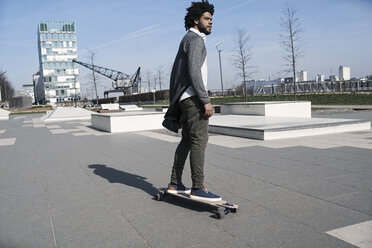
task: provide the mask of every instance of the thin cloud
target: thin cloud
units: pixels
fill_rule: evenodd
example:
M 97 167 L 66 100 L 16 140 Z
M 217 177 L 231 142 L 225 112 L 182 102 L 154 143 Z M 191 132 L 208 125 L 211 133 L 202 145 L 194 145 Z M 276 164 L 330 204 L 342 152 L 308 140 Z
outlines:
M 94 50 L 99 49 L 115 44 L 128 40 L 141 37 L 144 36 L 156 33 L 159 33 L 163 31 L 161 28 L 157 28 L 162 24 L 155 24 L 141 29 L 137 31 L 130 33 L 118 39 L 108 42 L 98 45 L 92 48 Z
M 223 11 L 215 13 L 218 15 L 224 14 L 231 11 L 235 9 L 237 9 L 243 6 L 248 5 L 256 1 L 257 0 L 251 0 L 247 1 L 243 3 L 236 5 L 227 9 Z

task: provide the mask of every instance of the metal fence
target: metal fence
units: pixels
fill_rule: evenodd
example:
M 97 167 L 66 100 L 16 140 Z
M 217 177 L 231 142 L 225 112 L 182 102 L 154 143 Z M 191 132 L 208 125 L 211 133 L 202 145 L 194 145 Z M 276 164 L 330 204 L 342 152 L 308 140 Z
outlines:
M 325 82 L 300 82 L 296 83 L 296 93 L 314 93 L 337 92 L 353 92 L 372 91 L 372 80 L 364 81 L 355 81 L 350 80 L 350 81 Z M 264 85 L 257 87 L 252 87 L 247 90 L 250 91 L 255 95 L 285 94 L 293 93 L 295 88 L 293 83 L 286 84 L 280 83 L 281 84 Z

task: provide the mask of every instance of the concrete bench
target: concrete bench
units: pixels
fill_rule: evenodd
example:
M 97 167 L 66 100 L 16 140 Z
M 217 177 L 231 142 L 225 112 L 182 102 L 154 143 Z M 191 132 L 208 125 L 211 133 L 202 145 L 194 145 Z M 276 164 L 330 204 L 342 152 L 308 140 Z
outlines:
M 104 110 L 119 110 L 119 104 L 117 103 L 112 103 L 110 104 L 101 104 L 101 108 Z
M 273 101 L 271 102 L 252 102 L 230 103 L 221 105 L 221 115 L 246 115 L 265 116 L 288 117 L 311 118 L 311 101 L 292 101 L 294 102 L 286 101 Z
M 120 108 L 126 111 L 139 111 L 144 109 L 141 107 L 136 106 L 138 105 L 120 105 Z

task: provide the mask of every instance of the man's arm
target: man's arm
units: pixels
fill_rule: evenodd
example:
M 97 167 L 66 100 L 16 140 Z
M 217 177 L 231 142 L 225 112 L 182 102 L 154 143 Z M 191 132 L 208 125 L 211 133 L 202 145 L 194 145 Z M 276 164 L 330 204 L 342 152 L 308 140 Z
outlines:
M 189 77 L 191 81 L 191 84 L 195 93 L 203 104 L 204 104 L 205 114 L 206 117 L 209 117 L 213 115 L 213 109 L 206 89 L 203 81 L 201 69 L 205 59 L 206 53 L 204 43 L 201 39 L 194 38 L 190 41 L 187 53 Z
M 188 43 L 187 56 L 187 60 L 188 74 L 190 81 L 191 79 L 191 84 L 195 93 L 204 105 L 210 103 L 209 97 L 204 85 L 202 75 L 201 69 L 205 59 L 206 54 L 203 40 L 198 38 L 194 38 Z

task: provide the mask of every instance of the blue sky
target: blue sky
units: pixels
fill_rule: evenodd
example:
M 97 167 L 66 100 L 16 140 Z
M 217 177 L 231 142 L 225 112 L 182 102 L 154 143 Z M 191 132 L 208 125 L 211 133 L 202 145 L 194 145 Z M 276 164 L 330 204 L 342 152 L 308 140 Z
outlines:
M 127 0 L 123 1 L 105 0 L 93 0 L 89 1 L 69 0 L 60 1 L 50 0 L 27 1 L 23 0 L 0 0 L 0 70 L 7 70 L 7 76 L 17 90 L 24 84 L 32 82 L 32 74 L 38 70 L 37 23 L 41 20 L 58 20 L 75 21 L 76 26 L 80 61 L 88 61 L 87 48 L 96 52 L 96 64 L 130 74 L 134 73 L 137 67 L 141 65 L 143 81 L 147 79 L 146 70 L 154 74 L 161 65 L 165 75 L 163 88 L 167 88 L 170 70 L 181 39 L 185 33 L 183 22 L 185 11 L 192 1 L 178 0 Z M 250 36 L 249 45 L 254 53 L 250 64 L 256 67 L 257 72 L 251 76 L 255 79 L 263 79 L 285 76 L 282 72 L 284 68 L 283 51 L 279 44 L 280 20 L 285 3 L 290 3 L 296 8 L 304 31 L 301 36 L 307 42 L 303 50 L 303 57 L 299 61 L 299 70 L 306 70 L 310 79 L 318 73 L 329 75 L 332 69 L 334 74 L 338 72 L 339 65 L 351 66 L 351 77 L 361 77 L 372 73 L 372 0 L 311 0 L 306 1 L 276 0 L 217 0 L 211 1 L 215 6 L 214 23 L 212 33 L 207 39 L 208 61 L 208 89 L 220 89 L 218 55 L 215 45 L 222 40 L 222 57 L 224 89 L 238 84 L 241 80 L 237 75 L 237 71 L 231 63 L 231 55 L 235 48 L 234 42 L 237 28 L 245 28 Z M 80 67 L 80 78 L 83 93 L 88 87 L 88 69 Z M 100 78 L 100 92 L 111 87 L 111 80 Z

